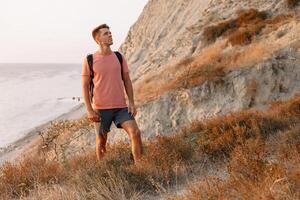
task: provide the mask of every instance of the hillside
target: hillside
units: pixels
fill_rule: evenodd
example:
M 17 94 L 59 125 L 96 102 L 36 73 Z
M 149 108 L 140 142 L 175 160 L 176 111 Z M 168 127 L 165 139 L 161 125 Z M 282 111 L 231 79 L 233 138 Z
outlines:
M 137 122 L 142 132 L 145 150 L 141 164 L 134 166 L 131 158 L 129 142 L 125 132 L 114 128 L 110 134 L 108 152 L 103 161 L 97 163 L 94 150 L 95 146 L 95 137 L 93 127 L 85 116 L 77 120 L 53 121 L 47 129 L 40 131 L 37 139 L 20 155 L 15 164 L 7 163 L 0 168 L 0 194 L 3 199 L 170 199 L 299 199 L 300 174 L 300 96 L 300 4 L 298 0 L 272 0 L 260 1 L 241 0 L 187 0 L 149 0 L 137 21 L 130 29 L 125 41 L 119 49 L 127 59 L 135 93 L 135 97 L 138 108 Z
M 282 102 L 275 102 L 265 111 L 250 109 L 203 121 L 194 121 L 193 124 L 170 136 L 159 136 L 152 140 L 144 143 L 145 152 L 140 163 L 134 166 L 130 153 L 130 145 L 120 142 L 109 146 L 107 155 L 98 163 L 93 149 L 76 156 L 64 157 L 46 157 L 43 150 L 50 147 L 48 143 L 41 147 L 40 155 L 32 154 L 27 158 L 16 164 L 6 163 L 0 169 L 0 193 L 2 199 L 124 199 L 233 199 L 300 199 L 299 187 L 300 151 L 299 147 L 300 141 L 300 97 L 296 96 L 288 101 Z M 77 129 L 79 124 L 82 130 L 87 125 L 81 119 L 53 125 L 50 133 L 65 134 L 69 128 L 73 131 Z M 52 145 L 54 141 L 49 141 Z

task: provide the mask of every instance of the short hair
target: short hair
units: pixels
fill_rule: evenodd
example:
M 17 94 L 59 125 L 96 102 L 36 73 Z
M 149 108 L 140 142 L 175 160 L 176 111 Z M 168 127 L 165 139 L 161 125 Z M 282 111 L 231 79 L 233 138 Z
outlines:
M 96 42 L 96 36 L 98 33 L 100 29 L 107 28 L 109 29 L 110 27 L 106 24 L 102 24 L 93 29 L 92 34 L 93 37 Z

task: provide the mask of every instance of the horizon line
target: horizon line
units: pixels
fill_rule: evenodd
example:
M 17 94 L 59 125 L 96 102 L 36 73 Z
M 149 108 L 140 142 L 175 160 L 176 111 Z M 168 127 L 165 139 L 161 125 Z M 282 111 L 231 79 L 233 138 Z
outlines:
M 0 64 L 82 64 L 79 62 L 80 63 L 70 62 L 0 62 Z

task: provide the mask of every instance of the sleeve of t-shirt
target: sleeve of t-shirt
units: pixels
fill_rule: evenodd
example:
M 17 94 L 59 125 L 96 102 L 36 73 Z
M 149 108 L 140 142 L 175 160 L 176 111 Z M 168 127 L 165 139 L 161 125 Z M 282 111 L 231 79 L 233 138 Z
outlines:
M 123 64 L 122 62 L 123 67 L 123 71 L 124 73 L 129 72 L 129 69 L 125 58 L 122 54 L 122 60 Z
M 87 60 L 85 57 L 82 64 L 82 70 L 81 75 L 84 76 L 89 76 L 90 75 L 90 71 Z

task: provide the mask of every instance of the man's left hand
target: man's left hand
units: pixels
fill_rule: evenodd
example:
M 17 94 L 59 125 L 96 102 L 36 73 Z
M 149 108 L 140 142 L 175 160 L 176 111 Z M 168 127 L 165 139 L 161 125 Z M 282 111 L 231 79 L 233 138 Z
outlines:
M 129 113 L 135 117 L 137 113 L 137 111 L 135 105 L 131 103 L 129 103 L 128 110 Z

